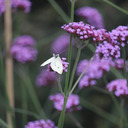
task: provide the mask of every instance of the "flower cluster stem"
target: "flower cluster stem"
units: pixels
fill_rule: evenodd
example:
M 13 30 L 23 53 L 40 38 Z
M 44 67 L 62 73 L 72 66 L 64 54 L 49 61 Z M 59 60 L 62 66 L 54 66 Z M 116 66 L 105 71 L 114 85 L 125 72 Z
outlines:
M 68 60 L 69 66 L 68 67 L 68 71 L 66 75 L 65 83 L 64 94 L 66 95 L 67 94 L 68 86 L 69 79 L 70 75 L 71 59 L 72 47 L 72 36 L 70 33 L 70 40 L 68 54 Z M 60 115 L 60 117 L 58 123 L 58 128 L 63 128 L 65 114 L 66 102 L 67 104 L 68 97 L 64 97 L 64 100 L 63 109 Z M 71 3 L 71 21 L 69 22 L 73 22 L 74 20 L 74 11 L 75 3 L 73 0 Z
M 76 69 L 76 67 L 78 63 L 80 57 L 81 49 L 82 48 L 78 48 L 78 50 L 75 62 L 73 68 L 70 80 L 68 91 L 70 91 L 72 86 L 73 81 Z M 69 94 L 69 93 L 68 92 L 68 94 Z

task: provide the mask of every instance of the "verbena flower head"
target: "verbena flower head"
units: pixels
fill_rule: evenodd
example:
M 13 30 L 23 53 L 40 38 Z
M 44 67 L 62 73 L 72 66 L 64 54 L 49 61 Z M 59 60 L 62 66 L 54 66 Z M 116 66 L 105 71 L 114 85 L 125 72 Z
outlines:
M 28 36 L 21 36 L 19 37 L 18 37 L 15 39 L 11 48 L 11 53 L 14 58 L 19 62 L 23 63 L 24 64 L 28 62 L 31 62 L 36 60 L 37 53 L 38 53 L 36 49 L 35 47 L 34 49 L 35 41 L 33 38 L 34 37 Z M 27 37 L 29 38 L 26 38 Z
M 104 33 L 107 31 L 104 29 L 100 29 L 96 30 L 95 27 L 88 24 L 84 24 L 81 20 L 80 22 L 72 22 L 67 25 L 66 24 L 61 27 L 63 29 L 69 33 L 73 35 L 73 37 L 77 37 L 81 40 L 85 41 L 86 40 L 90 40 L 90 42 L 94 42 L 94 43 L 103 41 L 105 37 L 104 38 Z
M 53 53 L 59 53 L 59 54 L 65 51 L 65 49 L 66 51 L 69 45 L 70 40 L 70 36 L 67 34 L 63 34 L 61 35 L 55 39 L 51 47 L 52 54 Z M 74 39 L 72 40 L 73 42 L 74 45 Z
M 27 128 L 57 128 L 57 126 L 55 126 L 54 122 L 49 119 L 46 120 L 42 119 L 40 120 L 32 121 L 28 122 L 28 124 L 24 127 Z
M 120 47 L 118 45 L 114 44 L 110 44 L 109 42 L 105 41 L 104 42 L 99 44 L 97 47 L 96 52 L 97 56 L 99 56 L 101 58 L 105 58 L 106 59 L 111 57 L 114 58 L 119 58 L 120 56 Z
M 66 106 L 66 112 L 70 112 L 80 110 L 81 108 L 79 105 L 79 96 L 77 95 L 71 94 L 68 98 Z M 64 96 L 60 93 L 59 93 L 55 95 L 51 95 L 49 98 L 54 104 L 55 109 L 59 110 L 57 111 L 62 111 L 63 107 L 64 100 Z
M 63 72 L 67 72 L 68 64 L 70 63 L 66 62 L 66 58 L 62 57 L 61 59 L 63 67 Z M 54 72 L 53 71 L 51 67 L 49 63 L 48 67 L 48 71 Z
M 31 2 L 28 0 L 12 0 L 12 4 L 13 8 L 24 10 L 25 13 L 28 13 L 30 10 L 31 6 Z
M 126 79 L 116 79 L 118 80 L 114 80 L 107 84 L 106 89 L 107 87 L 108 91 L 113 92 L 114 92 L 114 94 L 118 97 L 120 96 L 124 96 L 128 95 L 128 87 Z
M 41 87 L 40 86 L 54 85 L 57 79 L 56 77 L 56 73 L 55 72 L 51 72 L 46 70 L 42 70 L 38 76 L 37 77 L 36 82 L 37 86 Z
M 97 28 L 104 28 L 104 25 L 102 16 L 96 8 L 88 7 L 82 7 L 78 9 L 77 8 L 76 13 L 77 15 L 85 18 L 89 24 L 96 27 Z
M 111 62 L 111 60 L 100 60 L 95 58 L 90 64 L 87 69 L 84 75 L 80 81 L 79 83 L 79 87 L 80 89 L 85 87 L 92 86 L 96 84 L 96 79 L 100 79 L 104 74 L 110 70 Z M 85 59 L 85 60 L 80 61 L 77 67 L 77 74 L 80 75 L 84 70 L 87 66 L 89 62 L 89 61 Z
M 5 0 L 0 0 L 0 17 L 5 11 Z
M 10 5 L 12 9 L 12 10 L 19 9 L 23 10 L 26 14 L 27 13 L 29 12 L 31 7 L 31 3 L 30 0 L 10 0 Z M 5 0 L 0 0 L 0 16 L 5 12 L 6 8 L 5 4 Z
M 20 36 L 15 39 L 13 43 L 17 45 L 26 46 L 35 46 L 36 42 L 34 38 L 32 36 L 28 35 L 22 35 L 24 36 Z
M 123 69 L 124 65 L 124 59 L 120 58 L 121 59 L 114 59 L 112 63 L 112 67 L 114 67 L 118 69 Z
M 126 45 L 124 44 L 128 44 L 128 26 L 118 26 L 117 28 L 112 30 L 111 33 L 115 41 L 119 42 L 117 43 L 119 44 L 123 47 Z

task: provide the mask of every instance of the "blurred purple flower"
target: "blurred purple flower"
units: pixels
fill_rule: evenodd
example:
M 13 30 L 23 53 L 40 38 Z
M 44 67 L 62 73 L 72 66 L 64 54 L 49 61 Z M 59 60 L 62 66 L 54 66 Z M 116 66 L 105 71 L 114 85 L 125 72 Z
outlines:
M 123 69 L 124 67 L 124 59 L 122 58 L 118 59 L 114 59 L 112 63 L 112 67 L 114 67 L 118 69 Z M 127 68 L 127 72 L 128 70 L 128 61 L 125 61 Z
M 41 87 L 40 86 L 54 85 L 57 79 L 56 77 L 56 73 L 54 72 L 50 72 L 46 70 L 42 70 L 38 76 L 37 77 L 36 82 L 37 86 Z
M 128 95 L 128 87 L 126 79 L 117 79 L 115 80 L 114 80 L 107 84 L 106 89 L 107 87 L 108 91 L 113 92 L 114 92 L 114 93 L 117 97 L 121 96 L 125 96 Z
M 81 88 L 91 86 L 96 84 L 96 79 L 100 79 L 104 74 L 110 70 L 111 62 L 111 60 L 104 60 L 104 59 L 102 60 L 95 58 L 90 64 L 87 69 L 84 75 L 80 81 L 79 84 L 79 88 Z M 85 59 L 85 60 L 80 61 L 77 67 L 77 74 L 80 75 L 84 70 L 88 64 L 89 61 Z
M 28 13 L 29 12 L 31 7 L 31 3 L 30 0 L 12 0 L 12 4 L 13 8 L 24 10 L 25 13 Z
M 96 84 L 96 80 L 95 80 L 90 77 L 86 75 L 84 75 L 81 79 L 79 83 L 79 88 L 82 89 L 82 88 L 92 86 Z
M 0 17 L 5 11 L 5 0 L 0 0 Z
M 88 7 L 82 7 L 78 9 L 77 8 L 76 13 L 77 15 L 85 18 L 89 24 L 96 27 L 97 28 L 104 28 L 104 25 L 102 16 L 96 8 Z
M 105 41 L 104 42 L 99 44 L 97 47 L 96 52 L 97 56 L 99 56 L 99 58 L 105 58 L 106 59 L 111 57 L 114 58 L 119 58 L 120 56 L 120 47 L 118 45 L 114 44 L 110 44 L 109 42 Z
M 14 9 L 19 9 L 24 10 L 25 13 L 28 13 L 29 12 L 31 7 L 31 3 L 30 0 L 10 0 L 10 5 L 14 11 Z M 6 9 L 5 4 L 5 0 L 0 0 L 0 16 L 4 13 Z
M 49 119 L 46 120 L 42 119 L 40 120 L 32 121 L 28 122 L 28 124 L 24 127 L 27 128 L 56 128 L 58 127 L 54 125 L 54 122 Z
M 15 39 L 13 43 L 17 45 L 26 46 L 35 46 L 36 42 L 34 38 L 32 36 L 28 35 L 22 35 L 24 36 L 20 36 Z
M 118 26 L 117 28 L 112 30 L 111 33 L 111 35 L 113 35 L 114 40 L 118 42 L 117 43 L 121 45 L 123 47 L 126 45 L 124 44 L 128 44 L 128 26 Z
M 68 99 L 67 101 L 66 108 L 66 112 L 70 112 L 80 110 L 81 108 L 81 106 L 79 106 L 79 96 L 77 95 L 71 94 Z M 57 111 L 62 111 L 63 107 L 64 99 L 63 95 L 60 93 L 59 93 L 55 95 L 52 95 L 48 98 L 52 101 L 53 101 L 55 109 L 59 110 Z
M 28 36 L 22 36 L 18 37 L 15 39 L 11 48 L 11 53 L 14 58 L 19 62 L 23 63 L 24 64 L 28 62 L 35 61 L 36 59 L 37 53 L 38 53 L 36 49 L 34 47 L 35 43 L 35 39 L 34 41 L 33 37 L 26 35 Z
M 70 37 L 68 34 L 63 34 L 61 35 L 55 39 L 51 47 L 52 54 L 53 53 L 55 53 L 58 54 L 56 53 L 60 54 L 66 50 L 67 50 L 67 49 L 69 45 Z M 72 44 L 74 44 L 74 39 L 72 39 Z
M 67 26 L 66 24 L 61 27 L 63 29 L 69 33 L 73 35 L 73 37 L 78 37 L 79 39 L 84 41 L 89 39 L 91 43 L 93 41 L 94 43 L 103 41 L 105 40 L 105 36 L 104 35 L 106 31 L 105 29 L 100 29 L 96 30 L 95 27 L 88 24 L 84 24 L 81 20 L 80 22 L 75 22 L 69 23 Z

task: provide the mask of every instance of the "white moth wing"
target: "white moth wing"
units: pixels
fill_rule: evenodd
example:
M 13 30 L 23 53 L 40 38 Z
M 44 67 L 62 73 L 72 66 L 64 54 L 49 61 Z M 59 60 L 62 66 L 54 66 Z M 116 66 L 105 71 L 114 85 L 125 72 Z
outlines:
M 62 62 L 60 58 L 61 57 L 58 57 L 56 58 L 52 61 L 51 66 L 52 70 L 58 72 L 56 73 L 62 74 L 63 70 L 63 67 Z
M 46 61 L 45 62 L 40 65 L 43 66 L 44 66 L 48 64 L 53 62 L 56 58 L 54 57 L 52 57 Z

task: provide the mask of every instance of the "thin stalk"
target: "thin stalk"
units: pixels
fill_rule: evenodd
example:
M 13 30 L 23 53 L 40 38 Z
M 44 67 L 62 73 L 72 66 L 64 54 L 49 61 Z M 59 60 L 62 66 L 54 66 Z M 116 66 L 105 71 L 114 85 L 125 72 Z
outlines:
M 65 84 L 64 93 L 66 96 L 68 88 L 68 83 L 70 74 L 71 60 L 72 46 L 72 36 L 70 33 L 70 40 L 68 54 L 68 60 L 69 66 L 68 67 L 68 71 L 66 75 Z M 65 114 L 66 102 L 67 104 L 68 97 L 64 97 L 64 102 L 62 111 L 59 118 L 58 124 L 58 128 L 63 128 Z M 75 21 L 74 20 L 74 13 L 75 1 L 72 1 L 71 4 L 71 22 Z
M 118 70 L 112 67 L 111 66 L 111 70 L 110 71 L 117 77 L 115 78 L 121 79 L 125 78 L 124 77 Z
M 16 108 L 12 111 L 16 111 L 14 112 L 19 113 L 31 116 L 35 118 L 35 119 L 39 119 L 39 116 L 35 113 L 27 110 L 27 111 L 22 109 Z
M 26 90 L 25 86 L 21 80 L 21 89 L 22 95 L 21 93 L 22 97 L 22 109 L 27 110 L 27 97 Z M 24 124 L 28 123 L 27 122 L 27 117 L 24 113 L 22 116 L 22 123 L 24 128 Z
M 105 94 L 109 94 L 110 93 L 106 90 L 96 86 L 91 87 L 97 91 L 101 92 Z
M 124 68 L 123 66 L 124 70 L 124 75 L 128 85 L 128 80 L 127 71 L 126 58 L 126 53 L 125 46 L 122 51 L 123 53 L 122 52 L 124 61 Z
M 66 73 L 65 86 L 64 92 L 66 96 L 66 94 L 68 89 L 68 85 L 70 73 L 71 61 L 72 45 L 72 36 L 70 33 L 70 40 L 68 54 L 68 61 L 69 65 L 67 71 L 68 69 L 67 75 Z M 74 12 L 75 2 L 73 2 L 75 1 L 71 2 L 71 22 L 75 21 L 74 20 Z
M 59 90 L 65 98 L 65 95 L 62 89 L 61 83 L 60 80 L 60 75 L 57 75 L 57 80 L 58 78 L 57 82 L 58 80 L 58 86 Z
M 110 92 L 110 95 L 118 111 L 120 112 L 120 106 L 116 98 L 112 92 Z
M 70 92 L 69 91 L 69 95 L 73 92 L 81 78 L 82 78 L 86 71 L 92 61 L 94 57 L 94 55 L 90 60 L 88 64 L 84 70 L 79 77 L 73 86 Z
M 117 118 L 111 114 L 108 113 L 103 110 L 95 105 L 86 100 L 81 97 L 80 98 L 81 103 L 80 101 L 81 106 L 89 110 L 90 110 L 100 116 L 107 120 L 108 120 L 114 124 L 115 124 L 119 123 L 117 122 Z
M 5 17 L 4 23 L 5 21 L 5 42 L 6 46 L 5 44 L 6 58 L 6 87 L 9 101 L 10 107 L 14 108 L 14 97 L 13 82 L 13 61 L 12 57 L 10 53 L 11 42 L 12 38 L 12 21 L 11 14 L 12 10 L 11 12 L 10 0 L 6 0 L 5 4 L 6 8 L 5 12 L 5 16 L 4 19 Z M 13 118 L 11 113 L 8 109 L 7 114 L 7 119 L 8 125 L 11 127 L 9 128 L 14 128 L 13 122 Z M 14 117 L 14 112 L 13 115 Z
M 22 76 L 22 79 L 27 90 L 29 94 L 35 108 L 37 112 L 42 118 L 46 119 L 46 115 L 42 107 L 41 106 L 41 105 L 36 94 L 34 89 L 32 85 L 34 84 L 32 84 L 30 79 L 26 73 L 26 72 L 23 71 L 22 67 L 19 69 L 21 69 L 20 72 L 21 74 L 18 75 Z
M 124 119 L 124 115 L 123 111 L 124 105 L 124 99 L 122 97 L 121 101 L 121 105 L 120 106 L 121 110 L 119 111 L 121 112 L 120 115 L 121 113 L 120 120 L 120 128 L 124 128 L 124 121 L 123 123 Z
M 55 1 L 56 0 L 48 0 L 49 2 L 58 13 L 63 19 L 67 24 L 70 20 L 70 19 L 65 13 L 62 9 Z
M 81 49 L 82 48 L 78 48 L 78 50 L 75 62 L 73 68 L 70 80 L 68 91 L 70 91 L 70 89 L 71 89 L 74 78 L 75 73 L 78 62 L 80 57 Z
M 113 6 L 113 7 L 127 15 L 128 15 L 128 11 L 116 5 L 110 1 L 109 0 L 105 0 L 103 1 L 112 6 Z
M 5 128 L 10 128 L 9 125 L 7 125 L 1 118 L 0 121 L 1 126 L 3 126 Z
M 84 128 L 80 123 L 72 114 L 68 114 L 68 115 L 73 122 L 74 123 L 76 124 L 77 128 Z

